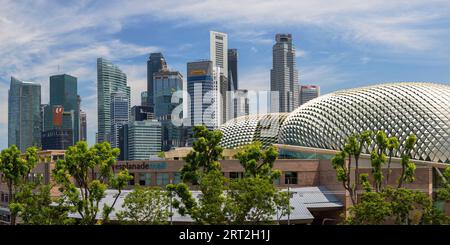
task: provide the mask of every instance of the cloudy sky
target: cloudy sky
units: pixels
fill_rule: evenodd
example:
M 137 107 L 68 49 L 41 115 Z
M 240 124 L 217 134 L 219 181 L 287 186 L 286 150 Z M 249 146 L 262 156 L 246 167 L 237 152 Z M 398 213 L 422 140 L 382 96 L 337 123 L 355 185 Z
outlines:
M 297 62 L 301 84 L 319 84 L 323 93 L 345 88 L 392 81 L 431 81 L 450 84 L 450 0 L 379 0 L 369 1 L 349 0 L 331 1 L 267 0 L 211 1 L 199 0 L 155 0 L 101 1 L 85 0 L 71 1 L 21 0 L 0 0 L 0 97 L 5 102 L 0 104 L 0 148 L 7 147 L 7 94 L 11 75 L 23 80 L 42 83 L 42 103 L 48 103 L 49 75 L 67 73 L 78 77 L 79 93 L 82 97 L 82 109 L 88 112 L 88 140 L 93 143 L 97 129 L 96 58 L 103 57 L 113 60 L 127 73 L 132 92 L 132 104 L 139 104 L 139 93 L 146 89 L 146 60 L 150 52 L 161 51 L 165 56 L 170 68 L 186 74 L 186 62 L 209 58 L 209 30 L 226 32 L 229 36 L 229 47 L 239 49 L 239 72 L 240 88 L 255 89 L 268 89 L 272 55 L 271 50 L 276 33 L 292 33 L 297 51 Z

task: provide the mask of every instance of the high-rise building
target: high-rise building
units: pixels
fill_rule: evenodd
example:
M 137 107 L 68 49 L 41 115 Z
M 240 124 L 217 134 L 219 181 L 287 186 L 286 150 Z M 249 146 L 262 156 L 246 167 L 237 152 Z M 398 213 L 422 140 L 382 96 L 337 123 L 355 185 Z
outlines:
M 155 118 L 159 120 L 164 119 L 171 115 L 173 109 L 180 103 L 175 103 L 175 104 L 171 102 L 172 96 L 176 91 L 181 91 L 183 88 L 183 76 L 177 71 L 171 71 L 164 69 L 154 73 L 153 83 L 154 87 L 154 110 Z
M 81 110 L 80 111 L 80 141 L 87 141 L 87 115 L 85 111 Z
M 42 132 L 42 149 L 45 150 L 66 150 L 69 146 L 73 146 L 73 131 L 74 130 L 70 129 L 54 128 L 56 129 L 51 129 L 44 132 Z
M 80 104 L 81 100 L 77 93 L 77 78 L 67 74 L 62 74 L 58 75 L 50 76 L 50 96 L 49 106 L 45 107 L 44 116 L 44 132 L 55 129 L 59 129 L 63 128 L 67 130 L 72 130 L 72 145 L 73 145 L 80 140 Z M 58 109 L 61 113 L 62 118 L 61 125 L 54 123 L 60 121 L 53 118 L 60 115 L 55 113 L 55 108 L 62 108 Z M 59 134 L 67 136 L 69 134 L 63 133 Z
M 210 59 L 212 62 L 215 84 L 220 97 L 217 101 L 218 108 L 217 112 L 219 125 L 226 121 L 227 114 L 227 110 L 232 106 L 227 103 L 227 91 L 230 91 L 232 86 L 230 85 L 228 77 L 228 38 L 226 33 L 210 31 Z
M 124 160 L 148 160 L 153 156 L 157 156 L 161 149 L 161 123 L 156 120 L 147 120 L 143 121 L 137 121 L 126 124 L 120 129 L 119 144 L 121 152 L 119 159 Z
M 121 92 L 127 96 L 130 104 L 130 88 L 127 84 L 127 77 L 125 73 L 121 71 L 118 66 L 103 58 L 97 58 L 97 72 L 98 114 L 98 133 L 97 138 L 98 142 L 110 141 L 111 137 L 111 133 L 112 129 L 111 122 L 111 94 L 114 92 Z
M 210 31 L 210 59 L 212 62 L 212 66 L 215 67 L 220 67 L 220 74 L 223 75 L 228 78 L 228 41 L 227 34 L 225 33 Z
M 110 108 L 111 115 L 110 117 L 111 121 L 111 138 L 109 142 L 111 143 L 111 147 L 118 148 L 119 140 L 119 130 L 121 127 L 129 122 L 129 97 L 125 93 L 119 92 L 112 92 L 111 95 L 111 104 L 110 102 L 111 110 Z
M 228 49 L 228 82 L 229 80 L 228 87 L 228 91 L 233 91 L 238 89 L 238 66 L 237 68 L 238 62 L 238 54 L 237 49 Z
M 147 91 L 143 91 L 142 93 L 141 91 L 141 106 L 148 106 L 148 93 Z
M 137 121 L 141 121 L 154 119 L 154 112 L 152 107 L 144 106 L 133 106 L 131 109 L 131 115 L 130 122 Z
M 213 70 L 212 61 L 198 61 L 187 63 L 187 89 L 190 100 L 188 103 L 188 116 L 190 119 L 190 126 L 203 125 L 210 129 L 218 128 L 221 113 L 219 107 L 220 107 L 218 102 L 219 98 L 218 81 L 214 77 L 217 72 L 213 72 Z
M 42 128 L 41 113 L 41 85 L 36 83 L 27 82 L 21 81 L 11 76 L 10 88 L 8 94 L 8 146 L 15 145 L 23 152 L 30 146 L 34 146 L 41 147 L 41 132 Z
M 147 97 L 148 101 L 147 106 L 154 107 L 154 101 L 153 94 L 154 96 L 153 81 L 153 73 L 158 72 L 162 69 L 166 69 L 167 65 L 164 56 L 160 53 L 151 53 L 147 62 Z
M 271 92 L 277 91 L 279 100 L 278 102 L 279 108 L 279 112 L 289 112 L 294 110 L 299 105 L 298 78 L 298 72 L 296 68 L 295 49 L 292 43 L 292 34 L 276 34 L 276 42 L 273 47 L 273 67 L 271 70 Z
M 158 72 L 154 73 L 154 77 L 153 81 L 154 87 L 154 100 L 155 118 L 161 122 L 162 130 L 162 150 L 165 151 L 169 150 L 173 147 L 179 147 L 180 145 L 182 135 L 180 131 L 180 127 L 174 125 L 171 116 L 174 109 L 181 104 L 180 102 L 172 103 L 172 95 L 178 91 L 182 91 L 183 87 L 183 76 L 177 71 L 170 71 L 166 69 L 163 69 Z
M 236 90 L 235 92 L 234 90 L 233 103 L 233 118 L 237 118 L 237 117 L 249 115 L 249 105 L 248 90 Z
M 311 100 L 320 96 L 320 87 L 315 85 L 307 85 L 309 86 L 302 85 L 304 86 L 300 86 L 300 105 L 302 105 Z

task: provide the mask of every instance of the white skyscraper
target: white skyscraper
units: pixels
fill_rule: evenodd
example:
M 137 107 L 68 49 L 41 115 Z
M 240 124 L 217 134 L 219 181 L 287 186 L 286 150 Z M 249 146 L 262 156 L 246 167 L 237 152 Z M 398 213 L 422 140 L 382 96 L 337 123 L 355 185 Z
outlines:
M 220 67 L 221 72 L 221 76 L 222 75 L 228 78 L 228 41 L 227 34 L 213 31 L 210 31 L 210 59 L 213 63 L 213 67 Z

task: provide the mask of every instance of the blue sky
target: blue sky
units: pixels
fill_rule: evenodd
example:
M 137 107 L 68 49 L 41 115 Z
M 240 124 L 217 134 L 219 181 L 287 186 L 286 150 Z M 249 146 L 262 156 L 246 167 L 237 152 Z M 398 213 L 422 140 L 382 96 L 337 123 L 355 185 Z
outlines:
M 237 48 L 239 52 L 239 72 L 240 88 L 268 90 L 272 60 L 272 47 L 276 33 L 292 33 L 297 51 L 297 67 L 299 71 L 301 84 L 317 84 L 321 86 L 322 94 L 341 89 L 394 81 L 430 81 L 450 84 L 450 2 L 446 0 L 396 0 L 361 1 L 349 0 L 333 1 L 301 1 L 297 0 L 259 1 L 254 0 L 226 1 L 169 0 L 103 1 L 84 0 L 78 1 L 18 1 L 0 0 L 0 97 L 6 102 L 0 104 L 0 148 L 7 147 L 7 93 L 11 76 L 42 83 L 42 103 L 48 103 L 48 80 L 50 75 L 64 72 L 79 77 L 79 93 L 82 97 L 82 108 L 88 112 L 88 140 L 92 143 L 97 129 L 96 94 L 96 58 L 101 56 L 113 60 L 127 73 L 132 92 L 132 104 L 139 104 L 139 93 L 146 89 L 146 60 L 149 52 L 162 51 L 170 67 L 186 74 L 186 62 L 209 57 L 209 30 L 226 32 L 229 36 L 229 48 Z

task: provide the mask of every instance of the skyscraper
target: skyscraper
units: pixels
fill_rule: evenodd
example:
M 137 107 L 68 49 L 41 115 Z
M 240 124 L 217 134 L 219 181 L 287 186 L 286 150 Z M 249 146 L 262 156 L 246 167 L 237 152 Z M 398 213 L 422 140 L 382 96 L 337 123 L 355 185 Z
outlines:
M 8 146 L 15 145 L 23 152 L 30 146 L 34 146 L 41 147 L 41 134 L 42 126 L 40 105 L 41 107 L 41 86 L 40 84 L 21 81 L 11 76 L 10 88 L 8 94 Z
M 227 34 L 225 33 L 210 31 L 210 60 L 212 61 L 213 71 L 213 78 L 215 81 L 214 85 L 218 88 L 213 91 L 218 91 L 218 95 L 221 98 L 217 100 L 217 113 L 218 125 L 223 124 L 226 120 L 228 108 L 232 106 L 227 103 L 227 91 L 230 91 L 232 86 L 229 84 L 228 73 L 228 41 Z
M 119 146 L 121 150 L 121 154 L 119 158 L 122 160 L 147 160 L 151 158 L 149 157 L 156 156 L 161 150 L 161 123 L 156 120 L 146 120 L 144 121 L 137 121 L 129 123 L 123 126 L 120 130 Z
M 50 76 L 50 101 L 45 113 L 45 124 L 44 131 L 63 128 L 68 130 L 72 130 L 72 145 L 80 140 L 80 99 L 77 93 L 77 78 L 67 74 L 62 74 L 58 75 Z M 62 125 L 54 125 L 54 116 L 53 109 L 56 107 L 62 107 L 63 117 Z
M 151 107 L 145 106 L 133 106 L 131 109 L 131 115 L 130 122 L 138 121 L 149 120 L 154 119 L 154 113 Z
M 220 67 L 220 74 L 223 75 L 228 78 L 228 54 L 227 56 L 228 48 L 228 41 L 227 34 L 225 33 L 210 31 L 210 59 L 212 62 L 213 67 Z
M 238 62 L 238 54 L 237 49 L 228 49 L 228 82 L 229 80 L 228 87 L 228 91 L 234 91 L 238 89 L 238 70 L 237 66 Z
M 172 113 L 175 108 L 180 105 L 180 102 L 172 103 L 172 95 L 177 91 L 182 91 L 183 87 L 183 76 L 177 71 L 170 71 L 166 69 L 163 69 L 158 72 L 154 73 L 154 77 L 153 81 L 154 85 L 154 100 L 155 118 L 161 122 L 162 132 L 162 150 L 166 151 L 173 147 L 179 147 L 182 140 L 182 136 L 180 127 L 176 126 L 172 123 Z
M 111 122 L 111 137 L 109 142 L 111 143 L 111 147 L 117 148 L 119 139 L 119 130 L 121 127 L 129 122 L 129 97 L 125 93 L 119 92 L 112 92 L 111 95 L 111 104 L 110 102 L 111 110 L 110 108 L 111 114 L 110 118 Z
M 187 89 L 190 100 L 188 103 L 189 109 L 189 115 L 191 126 L 200 125 L 205 125 L 208 129 L 213 129 L 219 126 L 220 112 L 218 102 L 219 92 L 217 83 L 219 82 L 214 77 L 215 73 L 212 65 L 212 61 L 197 61 L 187 63 Z
M 142 93 L 141 91 L 141 106 L 148 106 L 148 93 L 147 91 L 143 91 Z
M 80 111 L 80 141 L 87 141 L 87 115 L 85 111 L 81 110 Z
M 249 105 L 248 90 L 236 90 L 233 97 L 233 118 L 237 118 L 237 117 L 249 115 Z
M 147 106 L 154 107 L 154 101 L 153 97 L 154 93 L 153 84 L 153 75 L 154 73 L 159 71 L 164 68 L 164 69 L 168 67 L 167 66 L 165 59 L 162 54 L 163 53 L 151 53 L 147 62 L 147 96 L 148 102 Z
M 130 88 L 127 84 L 127 79 L 126 74 L 121 71 L 118 66 L 103 58 L 97 58 L 97 79 L 98 107 L 98 133 L 97 138 L 98 142 L 110 141 L 111 137 L 111 133 L 112 129 L 111 124 L 111 94 L 114 92 L 121 92 L 127 96 L 130 104 Z
M 310 85 L 306 86 L 300 86 L 300 105 L 302 105 L 311 100 L 320 96 L 320 87 L 315 85 Z
M 279 101 L 279 112 L 289 112 L 294 110 L 299 105 L 298 90 L 298 72 L 296 68 L 295 52 L 295 48 L 292 43 L 292 34 L 276 34 L 276 42 L 273 47 L 273 67 L 271 70 L 271 91 L 278 91 Z

